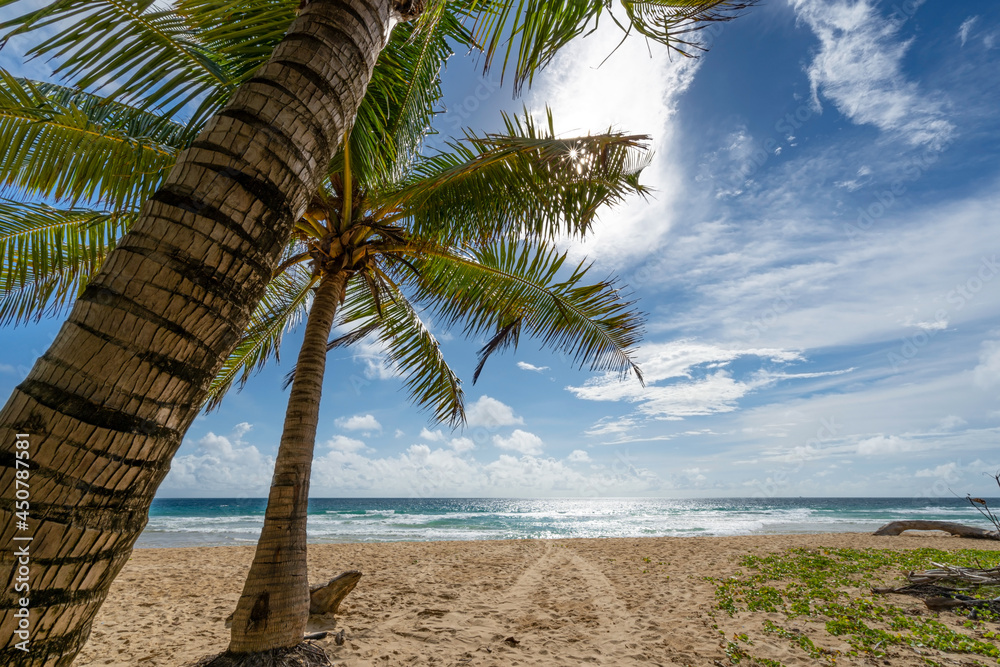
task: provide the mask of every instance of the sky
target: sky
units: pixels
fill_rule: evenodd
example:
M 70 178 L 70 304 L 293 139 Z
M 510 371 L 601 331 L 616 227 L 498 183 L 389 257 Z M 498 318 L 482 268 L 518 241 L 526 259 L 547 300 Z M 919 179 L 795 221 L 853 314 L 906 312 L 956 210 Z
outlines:
M 477 384 L 470 382 L 481 340 L 464 340 L 460 330 L 434 329 L 453 368 L 465 379 L 468 427 L 455 431 L 430 423 L 428 415 L 409 404 L 396 374 L 369 344 L 333 351 L 327 371 L 311 488 L 313 497 L 611 497 L 945 496 L 1000 495 L 992 475 L 1000 469 L 1000 92 L 1000 6 L 996 2 L 773 0 L 703 35 L 710 52 L 691 60 L 631 37 L 616 50 L 621 34 L 611 21 L 566 48 L 519 99 L 497 73 L 482 75 L 474 58 L 455 55 L 445 70 L 445 109 L 436 123 L 443 137 L 467 127 L 483 132 L 499 128 L 500 111 L 542 113 L 547 103 L 565 137 L 613 129 L 650 135 L 654 158 L 641 179 L 654 193 L 604 212 L 585 242 L 563 242 L 573 257 L 594 261 L 594 277 L 618 276 L 648 315 L 645 336 L 636 354 L 646 385 L 578 368 L 565 356 L 523 338 L 518 351 L 491 359 Z M 281 359 L 192 425 L 159 492 L 160 497 L 265 497 L 288 395 L 280 388 L 302 335 L 295 330 L 286 337 Z M 60 323 L 0 330 L 0 392 L 10 392 L 52 340 Z M 15 44 L 0 52 L 0 66 L 28 76 L 46 77 L 45 63 L 20 64 Z

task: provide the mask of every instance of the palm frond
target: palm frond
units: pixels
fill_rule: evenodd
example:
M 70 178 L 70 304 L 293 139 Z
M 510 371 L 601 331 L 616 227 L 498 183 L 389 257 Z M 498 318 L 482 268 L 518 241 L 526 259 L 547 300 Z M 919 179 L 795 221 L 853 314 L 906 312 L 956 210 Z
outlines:
M 47 56 L 56 61 L 55 74 L 73 82 L 76 87 L 90 89 L 107 85 L 113 89 L 110 97 L 137 104 L 164 109 L 167 116 L 172 116 L 189 102 L 201 96 L 211 98 L 225 96 L 234 89 L 232 80 L 209 48 L 198 40 L 182 14 L 156 0 L 56 0 L 46 6 L 0 24 L 0 31 L 7 31 L 4 40 L 16 35 L 48 27 L 58 27 L 57 33 L 28 51 L 30 57 Z M 0 8 L 16 4 L 16 0 L 0 0 Z
M 65 313 L 86 287 L 93 272 L 77 272 L 68 266 L 61 269 L 50 271 L 39 280 L 20 283 L 10 290 L 0 288 L 0 326 L 25 324 L 38 321 L 42 318 L 57 316 Z
M 243 335 L 210 385 L 205 407 L 210 411 L 218 407 L 226 394 L 236 382 L 240 388 L 273 357 L 278 360 L 281 343 L 284 333 L 298 324 L 304 317 L 309 308 L 311 291 L 317 280 L 305 266 L 297 265 L 289 268 L 269 282 L 263 299 L 255 310 Z
M 442 94 L 439 72 L 452 51 L 446 39 L 449 25 L 457 21 L 447 12 L 433 28 L 416 35 L 414 25 L 405 23 L 394 28 L 389 46 L 381 52 L 364 98 L 359 108 L 351 135 L 351 152 L 352 166 L 359 181 L 369 187 L 399 180 L 429 132 L 432 118 Z
M 300 0 L 177 0 L 175 7 L 198 40 L 224 70 L 232 86 L 238 86 L 250 78 L 267 61 L 295 18 L 301 5 Z M 207 97 L 193 114 L 190 125 L 199 128 L 229 96 L 228 88 L 220 95 Z
M 16 78 L 0 69 L 0 145 L 7 147 L 0 155 L 0 185 L 14 188 L 26 195 L 39 196 L 72 203 L 85 202 L 113 211 L 134 210 L 157 189 L 176 160 L 176 155 L 190 140 L 183 127 L 164 118 L 121 104 L 105 101 L 96 96 L 63 87 Z
M 401 210 L 400 216 L 410 217 L 415 233 L 457 240 L 487 240 L 514 235 L 528 235 L 551 239 L 563 234 L 582 235 L 592 224 L 601 206 L 618 203 L 631 194 L 646 194 L 646 189 L 638 183 L 639 173 L 648 163 L 647 136 L 615 132 L 571 138 L 556 138 L 549 113 L 547 127 L 539 124 L 526 114 L 523 118 L 504 116 L 506 133 L 481 135 L 467 133 L 463 141 L 449 143 L 449 150 L 420 161 L 403 187 L 380 198 L 384 206 Z
M 37 203 L 23 203 L 0 198 L 0 324 L 28 322 L 58 312 L 75 298 L 102 264 L 104 259 L 137 216 L 135 212 L 116 213 L 80 208 L 60 209 Z
M 463 393 L 460 380 L 447 364 L 438 342 L 401 289 L 386 275 L 376 271 L 377 281 L 383 293 L 381 300 L 381 317 L 371 291 L 363 284 L 356 281 L 342 307 L 343 323 L 351 329 L 348 333 L 331 342 L 331 347 L 354 343 L 371 334 L 386 351 L 386 362 L 400 374 L 411 399 L 419 406 L 431 412 L 434 420 L 455 427 L 462 425 L 465 421 Z
M 686 56 L 704 48 L 689 34 L 716 22 L 732 20 L 758 0 L 621 0 L 629 25 L 623 25 L 612 13 L 611 0 L 508 0 L 480 9 L 473 30 L 476 40 L 484 46 L 484 70 L 488 71 L 498 56 L 501 63 L 501 79 L 506 75 L 508 68 L 513 70 L 515 95 L 525 83 L 532 83 L 534 73 L 546 66 L 563 46 L 596 25 L 606 10 L 613 21 L 621 27 L 626 36 L 633 29 L 640 35 L 658 42 Z
M 585 285 L 589 266 L 581 264 L 570 270 L 568 277 L 562 278 L 566 256 L 543 244 L 528 248 L 514 240 L 476 248 L 467 255 L 460 255 L 443 248 L 427 246 L 416 250 L 416 263 L 420 271 L 417 300 L 435 313 L 436 319 L 446 325 L 463 324 L 466 336 L 491 335 L 491 340 L 481 351 L 481 357 L 515 344 L 521 332 L 541 340 L 542 345 L 559 351 L 581 367 L 614 372 L 624 376 L 633 371 L 641 382 L 642 376 L 632 357 L 642 332 L 643 314 L 633 309 L 634 303 L 623 298 L 613 278 Z

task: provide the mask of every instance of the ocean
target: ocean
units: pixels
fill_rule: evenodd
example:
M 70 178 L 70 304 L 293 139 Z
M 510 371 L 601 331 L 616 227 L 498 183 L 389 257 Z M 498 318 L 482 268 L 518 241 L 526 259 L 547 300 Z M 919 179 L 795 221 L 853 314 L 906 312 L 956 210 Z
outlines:
M 991 525 L 963 498 L 766 498 L 686 499 L 614 498 L 577 499 L 455 499 L 358 498 L 352 499 L 310 499 L 307 534 L 311 543 L 561 538 L 681 536 L 711 536 L 832 532 L 869 532 L 890 521 L 910 519 L 950 520 L 990 529 Z M 149 523 L 135 545 L 139 548 L 255 544 L 262 526 L 266 500 L 245 499 L 155 499 L 151 506 Z M 989 506 L 1000 509 L 1000 499 L 991 499 Z

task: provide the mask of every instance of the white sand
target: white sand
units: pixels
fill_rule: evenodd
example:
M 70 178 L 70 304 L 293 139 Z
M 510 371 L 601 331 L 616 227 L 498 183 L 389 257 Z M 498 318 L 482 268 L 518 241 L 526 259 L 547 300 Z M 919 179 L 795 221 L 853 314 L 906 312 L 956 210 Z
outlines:
M 346 631 L 347 642 L 338 648 L 331 639 L 321 641 L 336 664 L 347 667 L 399 665 L 483 666 L 502 665 L 673 665 L 730 665 L 712 621 L 714 586 L 703 577 L 732 575 L 741 555 L 800 547 L 1000 549 L 1000 544 L 928 534 L 878 538 L 865 534 L 668 538 L 396 543 L 310 546 L 310 579 L 317 584 L 346 569 L 360 569 L 365 576 L 343 604 L 335 626 Z M 229 636 L 223 620 L 233 610 L 252 556 L 252 547 L 138 549 L 115 582 L 77 665 L 178 666 L 225 649 Z M 788 667 L 818 664 L 787 641 L 759 632 L 764 618 L 785 622 L 783 615 L 743 613 L 732 619 L 720 612 L 717 619 L 727 636 L 746 631 L 755 641 L 754 654 L 781 660 Z M 822 647 L 846 649 L 847 644 L 826 634 L 821 623 L 799 624 Z M 918 654 L 902 652 L 892 658 L 890 665 L 924 665 Z M 837 665 L 867 665 L 863 658 L 840 657 Z M 920 608 L 921 602 L 895 596 L 892 603 Z M 949 656 L 943 664 L 973 664 L 964 656 Z M 959 617 L 942 613 L 941 620 L 957 626 Z M 520 641 L 516 648 L 503 643 L 508 636 Z

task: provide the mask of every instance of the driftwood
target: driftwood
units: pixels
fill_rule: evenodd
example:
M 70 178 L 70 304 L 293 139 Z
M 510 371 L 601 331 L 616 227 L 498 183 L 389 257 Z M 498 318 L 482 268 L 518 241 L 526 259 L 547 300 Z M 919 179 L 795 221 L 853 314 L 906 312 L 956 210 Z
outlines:
M 1000 585 L 1000 567 L 988 569 L 964 567 L 931 562 L 935 569 L 909 573 L 906 578 L 913 584 L 926 584 L 944 580 L 961 582 L 973 585 Z
M 310 590 L 310 615 L 336 614 L 341 603 L 355 587 L 362 577 L 362 572 L 354 570 L 345 572 L 331 579 L 327 584 L 314 587 Z
M 907 530 L 937 530 L 947 532 L 959 537 L 977 539 L 1000 540 L 1000 531 L 989 531 L 984 529 L 946 521 L 920 520 L 909 520 L 907 521 L 895 521 L 887 524 L 875 531 L 874 535 L 881 536 L 893 536 L 898 535 Z
M 955 611 L 961 609 L 970 610 L 970 618 L 975 618 L 977 610 L 984 610 L 996 614 L 1000 614 L 1000 598 L 988 599 L 977 598 L 966 594 L 969 590 L 949 588 L 931 584 L 920 583 L 898 588 L 873 588 L 872 592 L 878 594 L 904 594 L 922 599 L 927 608 L 933 611 Z M 915 573 L 911 573 L 908 578 L 912 578 Z

